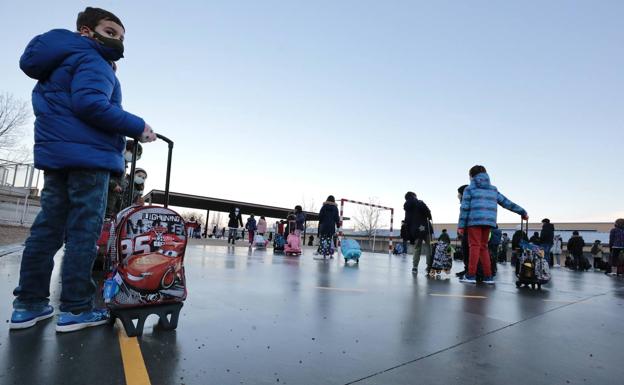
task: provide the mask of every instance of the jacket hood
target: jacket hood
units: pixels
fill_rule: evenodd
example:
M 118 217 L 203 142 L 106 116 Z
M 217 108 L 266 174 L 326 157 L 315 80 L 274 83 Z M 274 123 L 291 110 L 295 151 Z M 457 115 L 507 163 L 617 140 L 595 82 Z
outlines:
M 472 184 L 478 188 L 487 188 L 491 185 L 489 175 L 486 173 L 479 173 L 472 179 L 471 184 Z
M 78 33 L 62 29 L 55 29 L 37 36 L 29 43 L 20 59 L 20 67 L 25 74 L 30 77 L 37 80 L 45 80 L 55 69 L 59 67 L 68 56 L 79 53 L 83 53 L 93 51 L 98 52 L 106 61 L 110 53 L 107 48 L 90 38 L 82 36 Z
M 336 206 L 338 205 L 334 202 L 328 201 L 326 201 L 322 204 L 327 205 L 331 205 Z

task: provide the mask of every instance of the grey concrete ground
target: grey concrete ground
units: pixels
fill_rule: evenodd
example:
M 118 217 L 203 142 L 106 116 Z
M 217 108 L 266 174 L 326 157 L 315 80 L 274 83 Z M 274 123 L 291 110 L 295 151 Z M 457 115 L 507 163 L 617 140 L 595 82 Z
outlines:
M 321 261 L 308 248 L 302 257 L 284 257 L 265 251 L 210 245 L 194 241 L 188 247 L 186 263 L 189 294 L 176 332 L 163 332 L 149 326 L 139 342 L 152 384 L 563 384 L 624 384 L 624 280 L 593 272 L 579 273 L 560 269 L 554 270 L 552 283 L 540 291 L 516 289 L 510 265 L 500 265 L 496 287 L 460 284 L 457 280 L 441 281 L 411 274 L 411 259 L 383 254 L 364 254 L 359 265 L 345 265 L 341 259 Z M 17 280 L 20 252 L 0 257 L 0 289 L 6 296 L 0 312 L 0 384 L 125 384 L 124 372 L 116 328 L 108 325 L 66 335 L 56 335 L 53 318 L 31 329 L 10 333 L 8 329 L 13 288 Z M 60 254 L 53 278 L 52 303 L 58 303 Z

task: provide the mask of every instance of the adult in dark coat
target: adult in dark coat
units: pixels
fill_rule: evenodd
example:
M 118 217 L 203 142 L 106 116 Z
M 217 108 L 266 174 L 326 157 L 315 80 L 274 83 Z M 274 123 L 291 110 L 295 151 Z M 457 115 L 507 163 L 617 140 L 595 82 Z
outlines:
M 413 266 L 412 272 L 417 273 L 423 242 L 425 243 L 425 250 L 427 258 L 427 267 L 431 267 L 431 258 L 432 254 L 430 245 L 431 241 L 431 232 L 432 230 L 430 222 L 432 218 L 430 210 L 424 202 L 417 199 L 415 192 L 406 192 L 404 205 L 405 217 L 404 221 L 407 227 L 407 232 L 408 240 L 411 245 L 415 245 L 414 249 Z
M 464 265 L 464 269 L 462 272 L 456 273 L 456 276 L 462 279 L 468 270 L 469 260 L 469 252 L 468 237 L 464 236 L 458 235 L 458 238 L 461 238 L 461 247 Z M 461 205 L 464 190 L 469 186 L 467 185 L 462 185 L 457 190 L 458 194 L 458 198 Z
M 340 218 L 338 208 L 335 202 L 334 196 L 330 195 L 324 203 L 319 213 L 319 233 L 320 237 L 319 254 L 322 254 L 324 258 L 329 255 L 331 258 L 332 254 L 332 249 L 331 245 L 336 232 L 336 228 L 340 227 Z
M 551 267 L 553 264 L 553 262 L 551 254 L 551 250 L 553 246 L 554 242 L 554 235 L 555 229 L 553 225 L 548 218 L 542 219 L 542 229 L 540 235 L 541 246 L 544 250 L 545 256 Z

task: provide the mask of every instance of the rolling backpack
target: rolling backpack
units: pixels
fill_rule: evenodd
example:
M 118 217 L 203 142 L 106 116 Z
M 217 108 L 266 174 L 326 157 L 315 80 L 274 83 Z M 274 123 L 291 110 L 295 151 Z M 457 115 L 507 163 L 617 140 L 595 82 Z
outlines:
M 341 252 L 344 258 L 345 262 L 351 259 L 355 260 L 358 264 L 362 253 L 359 243 L 355 240 L 351 239 L 344 239 L 341 243 Z
M 187 242 L 184 219 L 176 212 L 168 208 L 170 171 L 173 142 L 161 135 L 156 137 L 167 142 L 169 147 L 164 206 L 131 206 L 119 212 L 111 230 L 110 248 L 108 252 L 108 271 L 103 290 L 104 301 L 110 310 L 112 319 L 119 318 L 122 322 L 128 336 L 141 335 L 146 318 L 151 314 L 158 315 L 161 328 L 167 330 L 176 329 L 179 313 L 187 294 L 184 266 L 184 259 Z M 136 164 L 136 145 L 131 170 L 132 175 Z
M 273 242 L 273 247 L 275 252 L 284 252 L 285 242 L 283 235 L 279 234 L 276 234 L 276 235 Z

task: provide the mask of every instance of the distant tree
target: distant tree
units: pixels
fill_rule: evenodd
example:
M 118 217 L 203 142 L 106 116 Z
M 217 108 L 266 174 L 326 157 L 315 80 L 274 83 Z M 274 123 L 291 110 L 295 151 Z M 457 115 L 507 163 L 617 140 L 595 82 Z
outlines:
M 219 212 L 215 212 L 217 213 L 212 217 L 211 225 L 212 227 L 217 226 L 217 228 L 220 230 L 223 226 L 224 228 L 223 219 L 223 213 Z
M 308 199 L 307 200 L 305 195 L 302 196 L 301 205 L 303 210 L 309 212 L 316 212 L 317 210 L 315 200 L 312 198 Z
M 0 154 L 2 157 L 15 162 L 26 162 L 30 157 L 30 150 L 25 146 L 20 144 L 25 137 L 25 127 L 29 120 L 30 114 L 30 109 L 25 101 L 19 99 L 8 93 L 2 93 L 0 96 Z
M 198 223 L 202 224 L 203 227 L 204 223 L 204 214 L 199 212 L 193 211 L 187 211 L 181 213 L 182 218 L 186 221 L 188 221 L 192 218 L 194 218 Z
M 357 214 L 353 218 L 355 230 L 364 232 L 366 237 L 370 240 L 375 236 L 377 232 L 382 226 L 380 218 L 380 209 L 375 207 L 360 205 L 358 207 Z M 374 198 L 369 198 L 369 203 L 372 204 L 379 205 L 378 199 Z

